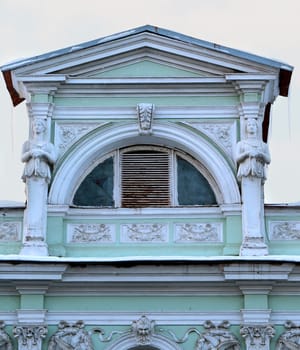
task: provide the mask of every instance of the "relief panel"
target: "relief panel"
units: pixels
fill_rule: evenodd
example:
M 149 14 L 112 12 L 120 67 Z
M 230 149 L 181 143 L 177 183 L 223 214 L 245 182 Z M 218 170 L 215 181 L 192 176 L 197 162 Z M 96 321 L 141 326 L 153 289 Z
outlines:
M 67 242 L 72 244 L 81 243 L 95 244 L 95 243 L 99 244 L 106 243 L 104 244 L 110 243 L 114 243 L 116 239 L 115 230 L 115 225 L 111 224 L 67 224 Z
M 271 221 L 269 224 L 269 239 L 272 240 L 300 240 L 300 221 Z
M 236 124 L 232 122 L 224 123 L 186 123 L 188 124 L 204 133 L 214 140 L 217 144 L 223 148 L 230 157 L 232 157 L 234 152 L 234 147 L 237 141 L 236 136 Z
M 159 223 L 147 223 L 143 224 L 121 224 L 121 242 L 126 243 L 165 243 L 169 241 L 169 237 L 168 226 L 167 224 Z
M 105 123 L 90 123 L 84 122 L 86 123 L 56 123 L 55 128 L 55 145 L 57 148 L 60 156 L 65 153 L 67 149 L 71 147 L 75 142 L 92 130 L 104 124 Z
M 222 242 L 222 227 L 223 229 L 222 223 L 206 223 L 200 222 L 202 223 L 176 223 L 174 227 L 174 241 L 177 243 L 187 243 L 208 242 Z
M 21 222 L 1 222 L 0 225 L 0 244 L 1 242 L 20 241 L 21 239 Z

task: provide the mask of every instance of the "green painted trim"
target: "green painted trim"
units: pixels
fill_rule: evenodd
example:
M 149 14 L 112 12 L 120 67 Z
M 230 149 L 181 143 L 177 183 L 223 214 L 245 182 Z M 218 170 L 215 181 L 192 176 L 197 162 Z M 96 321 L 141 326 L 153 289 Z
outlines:
M 43 309 L 44 307 L 44 295 L 36 294 L 24 294 L 20 296 L 20 308 L 23 309 Z
M 236 106 L 239 102 L 238 97 L 234 95 L 230 96 L 161 96 L 145 94 L 144 96 L 118 97 L 75 97 L 66 98 L 60 97 L 55 97 L 54 101 L 57 106 L 84 107 L 135 107 L 137 104 L 149 101 L 157 106 L 185 106 L 189 107 L 198 106 Z

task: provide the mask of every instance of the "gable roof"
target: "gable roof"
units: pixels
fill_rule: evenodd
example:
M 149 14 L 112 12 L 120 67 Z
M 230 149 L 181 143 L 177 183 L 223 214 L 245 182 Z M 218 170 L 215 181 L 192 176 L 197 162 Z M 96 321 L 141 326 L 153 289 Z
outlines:
M 288 96 L 288 90 L 293 69 L 293 67 L 282 62 L 263 57 L 257 55 L 227 47 L 185 35 L 179 33 L 154 26 L 148 25 L 139 27 L 112 35 L 65 48 L 29 58 L 15 61 L 2 66 L 1 70 L 4 76 L 7 88 L 11 96 L 14 105 L 16 105 L 23 101 L 23 99 L 14 88 L 12 78 L 12 74 L 15 70 L 40 63 L 45 62 L 54 58 L 58 58 L 70 54 L 79 53 L 80 51 L 89 49 L 119 40 L 132 37 L 144 33 L 150 33 L 162 37 L 181 42 L 185 44 L 192 45 L 220 54 L 230 55 L 238 59 L 250 61 L 255 64 L 264 65 L 279 71 L 279 94 L 283 96 Z

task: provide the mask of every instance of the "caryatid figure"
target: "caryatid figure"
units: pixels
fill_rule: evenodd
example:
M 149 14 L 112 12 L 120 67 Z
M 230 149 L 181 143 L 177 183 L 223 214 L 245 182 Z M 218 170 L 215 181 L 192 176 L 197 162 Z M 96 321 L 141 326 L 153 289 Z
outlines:
M 51 169 L 57 159 L 57 155 L 53 144 L 47 141 L 47 119 L 36 117 L 32 121 L 32 137 L 24 143 L 23 147 L 21 160 L 25 163 L 24 171 L 22 177 L 26 185 L 26 192 L 27 204 L 24 217 L 23 247 L 21 251 L 22 254 L 48 255 L 46 240 L 47 206 L 48 188 L 51 177 Z
M 243 206 L 243 243 L 241 249 L 241 255 L 267 255 L 267 247 L 264 242 L 264 210 L 263 185 L 266 179 L 266 165 L 271 162 L 268 145 L 261 140 L 258 135 L 258 124 L 257 120 L 253 118 L 246 119 L 246 138 L 238 142 L 236 152 L 236 159 L 238 166 L 238 178 L 241 182 Z

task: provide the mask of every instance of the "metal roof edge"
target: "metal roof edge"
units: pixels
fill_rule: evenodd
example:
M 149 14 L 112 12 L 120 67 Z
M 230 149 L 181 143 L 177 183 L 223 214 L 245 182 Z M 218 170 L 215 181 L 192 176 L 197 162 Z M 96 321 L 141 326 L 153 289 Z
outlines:
M 288 96 L 288 91 L 292 73 L 293 67 L 284 63 L 257 55 L 249 53 L 210 42 L 199 39 L 173 31 L 161 28 L 151 25 L 146 25 L 131 29 L 97 39 L 50 52 L 43 54 L 15 61 L 1 66 L 0 69 L 2 71 L 7 88 L 10 94 L 14 107 L 25 100 L 19 96 L 12 83 L 12 71 L 18 68 L 37 63 L 49 59 L 61 56 L 62 55 L 75 52 L 108 42 L 142 33 L 147 32 L 163 36 L 175 40 L 183 41 L 182 42 L 199 46 L 223 53 L 232 55 L 242 59 L 246 59 L 260 64 L 267 65 L 271 67 L 279 69 L 279 85 L 280 95 L 284 96 Z
M 91 47 L 119 39 L 142 33 L 143 32 L 148 32 L 171 38 L 169 39 L 179 40 L 183 42 L 193 44 L 223 53 L 250 60 L 277 68 L 289 71 L 293 71 L 293 66 L 287 64 L 279 61 L 243 51 L 241 50 L 235 49 L 207 41 L 183 34 L 170 30 L 151 25 L 145 25 L 107 36 L 67 47 L 39 55 L 15 61 L 4 65 L 0 67 L 2 71 L 12 70 L 26 65 L 35 63 L 44 60 Z

